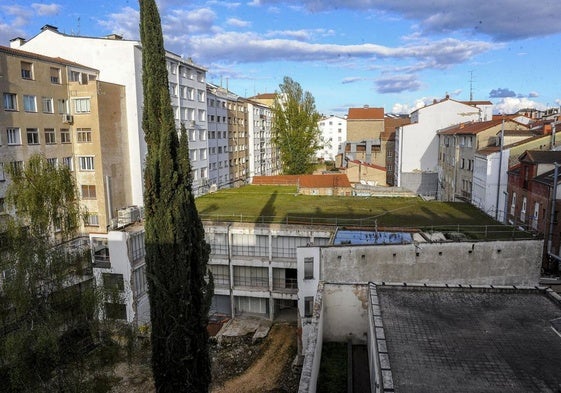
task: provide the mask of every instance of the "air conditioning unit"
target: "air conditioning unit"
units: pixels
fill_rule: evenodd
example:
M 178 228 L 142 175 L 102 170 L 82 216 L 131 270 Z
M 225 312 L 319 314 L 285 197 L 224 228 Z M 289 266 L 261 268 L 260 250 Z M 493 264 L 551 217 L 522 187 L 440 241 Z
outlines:
M 67 123 L 69 124 L 73 123 L 73 116 L 68 114 L 63 114 L 62 117 L 62 121 L 63 123 Z

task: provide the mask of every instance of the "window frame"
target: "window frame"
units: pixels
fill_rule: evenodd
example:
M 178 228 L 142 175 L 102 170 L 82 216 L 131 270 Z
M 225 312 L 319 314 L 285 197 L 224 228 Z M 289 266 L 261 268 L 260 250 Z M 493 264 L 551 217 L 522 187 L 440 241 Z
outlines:
M 80 171 L 95 171 L 95 156 L 78 156 L 79 162 L 79 167 Z
M 21 129 L 18 127 L 7 127 L 6 129 L 7 145 L 10 146 L 17 146 L 22 144 L 21 137 Z M 14 139 L 14 135 L 15 137 L 15 142 Z
M 94 184 L 82 184 L 80 188 L 81 194 L 83 200 L 95 200 L 97 199 L 96 190 L 96 185 Z
M 39 130 L 38 128 L 26 128 L 26 135 L 27 145 L 40 145 Z
M 18 111 L 17 94 L 15 93 L 6 92 L 4 93 L 3 94 L 3 106 L 4 110 L 9 111 Z
M 44 131 L 44 136 L 45 144 L 49 145 L 56 144 L 56 132 L 54 128 L 45 128 Z
M 37 105 L 36 96 L 34 95 L 23 95 L 23 99 L 24 111 L 27 112 L 32 113 L 36 113 L 37 111 Z

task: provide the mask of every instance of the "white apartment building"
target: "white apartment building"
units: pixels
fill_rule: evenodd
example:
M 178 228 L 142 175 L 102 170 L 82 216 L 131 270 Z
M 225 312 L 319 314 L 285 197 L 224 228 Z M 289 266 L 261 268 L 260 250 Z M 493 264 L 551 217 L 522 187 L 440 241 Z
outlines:
M 492 119 L 492 103 L 487 101 L 479 102 L 460 102 L 447 98 L 419 109 L 410 114 L 411 124 L 404 125 L 396 128 L 395 143 L 395 178 L 394 185 L 406 188 L 423 195 L 435 195 L 438 184 L 438 156 L 439 142 L 437 131 L 453 125 L 470 121 L 486 121 Z
M 249 177 L 260 176 L 274 175 L 279 173 L 280 167 L 277 150 L 273 143 L 271 130 L 272 122 L 272 112 L 269 106 L 253 101 L 247 101 L 249 144 Z
M 332 116 L 322 118 L 318 123 L 318 127 L 321 133 L 321 140 L 323 144 L 323 148 L 317 152 L 317 157 L 329 161 L 335 161 L 336 156 L 342 149 L 342 144 L 347 138 L 347 120 L 342 117 L 331 115 Z
M 230 182 L 229 149 L 228 105 L 229 100 L 236 99 L 236 96 L 225 89 L 211 84 L 207 84 L 207 101 L 208 113 L 207 117 L 208 129 L 208 138 L 209 160 L 208 164 L 209 174 L 208 178 L 209 190 L 220 189 L 228 186 Z
M 116 34 L 105 37 L 88 37 L 63 34 L 54 26 L 45 25 L 37 35 L 28 40 L 17 38 L 12 39 L 10 47 L 48 56 L 64 58 L 99 70 L 99 78 L 105 81 L 126 86 L 126 114 L 127 126 L 128 146 L 128 157 L 130 164 L 132 205 L 143 205 L 143 167 L 146 154 L 146 145 L 141 125 L 142 119 L 142 50 L 140 41 L 124 39 Z M 172 103 L 176 112 L 176 121 L 189 121 L 186 127 L 190 132 L 194 148 L 199 149 L 206 148 L 206 69 L 173 53 L 167 52 L 170 90 L 175 90 L 175 96 L 172 92 Z M 197 161 L 192 159 L 194 182 L 193 186 L 195 190 L 208 174 L 205 170 L 206 160 Z

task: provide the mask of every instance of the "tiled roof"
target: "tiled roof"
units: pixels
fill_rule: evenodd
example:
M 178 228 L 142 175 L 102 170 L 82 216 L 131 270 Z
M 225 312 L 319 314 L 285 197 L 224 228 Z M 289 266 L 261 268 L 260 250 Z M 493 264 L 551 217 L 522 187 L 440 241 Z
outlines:
M 251 99 L 272 99 L 274 100 L 276 96 L 276 93 L 263 93 L 248 98 Z
M 82 68 L 98 71 L 94 68 L 90 67 L 68 60 L 58 57 L 51 57 L 38 54 L 8 47 L 0 45 L 0 53 L 5 53 L 9 55 L 17 56 L 37 60 L 59 64 L 69 66 L 76 66 Z
M 541 150 L 528 150 L 522 154 L 518 159 L 522 162 L 535 163 L 548 163 L 561 162 L 561 151 Z
M 348 113 L 347 120 L 384 120 L 384 108 L 349 108 Z
M 349 163 L 353 163 L 355 164 L 364 166 L 379 170 L 384 171 L 384 173 L 387 169 L 385 167 L 375 164 L 365 162 L 358 160 L 350 160 Z
M 502 119 L 495 120 L 480 122 L 469 122 L 463 123 L 442 129 L 437 132 L 440 135 L 470 134 L 476 134 L 480 132 L 485 131 L 502 123 Z

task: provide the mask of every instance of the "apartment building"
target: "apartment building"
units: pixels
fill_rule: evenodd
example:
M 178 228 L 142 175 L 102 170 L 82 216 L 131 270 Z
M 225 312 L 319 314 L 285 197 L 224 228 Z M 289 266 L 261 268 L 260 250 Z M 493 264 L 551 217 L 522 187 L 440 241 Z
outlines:
M 120 36 L 114 34 L 103 37 L 89 37 L 70 35 L 59 32 L 55 26 L 45 25 L 37 35 L 27 40 L 19 37 L 11 40 L 10 47 L 53 57 L 61 57 L 99 70 L 99 79 L 108 82 L 123 85 L 125 89 L 126 117 L 128 148 L 126 156 L 129 161 L 128 166 L 131 172 L 129 193 L 132 197 L 130 204 L 143 206 L 143 166 L 146 153 L 146 145 L 141 125 L 142 119 L 142 51 L 141 42 L 134 40 L 127 40 Z M 194 190 L 198 190 L 208 176 L 208 159 L 200 159 L 200 149 L 207 149 L 206 78 L 206 69 L 190 60 L 166 51 L 170 94 L 177 124 L 183 122 L 189 133 L 191 148 L 198 150 L 197 159 L 192 159 Z M 114 204 L 113 209 L 125 207 Z
M 345 118 L 332 115 L 327 117 L 323 117 L 317 124 L 321 134 L 321 140 L 323 144 L 323 148 L 317 152 L 317 157 L 327 161 L 332 161 L 334 162 L 341 148 L 343 142 L 347 140 L 347 122 Z
M 3 105 L 0 115 L 0 199 L 4 195 L 8 181 L 3 167 L 10 165 L 21 168 L 32 154 L 43 154 L 51 165 L 66 165 L 73 171 L 82 203 L 88 214 L 84 229 L 89 232 L 105 231 L 110 222 L 113 204 L 130 204 L 130 179 L 127 155 L 127 143 L 124 95 L 124 86 L 100 81 L 98 71 L 71 61 L 36 54 L 0 46 L 0 87 L 3 97 Z
M 439 143 L 437 131 L 446 127 L 470 121 L 487 121 L 492 119 L 492 103 L 488 101 L 478 101 L 462 102 L 450 99 L 448 96 L 440 102 L 436 100 L 431 104 L 412 112 L 410 116 L 411 123 L 396 127 L 394 157 L 394 186 L 403 187 L 422 195 L 435 196 L 438 188 L 438 157 Z
M 228 115 L 228 102 L 236 97 L 224 88 L 207 83 L 207 99 L 208 113 L 207 118 L 208 126 L 209 174 L 208 181 L 210 190 L 218 189 L 230 186 L 229 134 Z
M 227 101 L 227 110 L 229 145 L 229 155 L 230 181 L 233 186 L 240 186 L 244 184 L 249 175 L 249 152 L 248 118 L 248 109 L 244 99 L 234 96 Z
M 496 145 L 501 138 L 505 139 L 505 135 L 512 133 L 522 139 L 528 138 L 534 135 L 529 130 L 528 126 L 509 119 L 504 120 L 500 117 L 489 121 L 462 123 L 437 131 L 439 139 L 438 169 L 439 175 L 439 185 L 437 196 L 439 200 L 448 201 L 462 200 L 471 202 L 472 198 L 473 178 L 473 173 L 475 166 L 475 152 L 490 145 Z
M 272 119 L 273 115 L 270 106 L 254 101 L 246 100 L 248 119 L 248 148 L 249 172 L 248 177 L 274 175 L 280 173 L 280 166 L 278 150 L 272 140 Z

